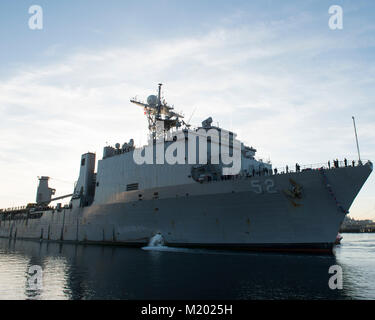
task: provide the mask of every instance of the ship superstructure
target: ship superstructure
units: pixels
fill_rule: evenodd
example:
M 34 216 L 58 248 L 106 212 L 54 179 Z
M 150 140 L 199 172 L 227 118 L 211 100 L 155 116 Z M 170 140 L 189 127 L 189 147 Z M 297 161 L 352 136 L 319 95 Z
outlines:
M 54 198 L 55 190 L 48 187 L 48 177 L 41 177 L 38 189 L 36 203 L 14 210 L 3 210 L 0 219 L 0 236 L 4 237 L 40 240 L 144 246 L 157 234 L 169 246 L 238 248 L 245 249 L 282 250 L 330 252 L 341 224 L 355 198 L 373 169 L 372 162 L 329 169 L 324 166 L 280 173 L 273 169 L 271 163 L 255 159 L 256 150 L 239 141 L 235 133 L 213 125 L 211 117 L 202 122 L 201 126 L 194 128 L 184 121 L 184 116 L 162 98 L 160 83 L 157 95 L 150 95 L 145 103 L 133 98 L 131 102 L 143 108 L 149 124 L 149 140 L 146 146 L 136 148 L 133 138 L 127 143 L 104 147 L 102 158 L 98 163 L 96 172 L 96 154 L 88 153 L 81 156 L 79 176 L 71 195 Z M 49 207 L 50 203 L 65 197 L 71 197 L 70 204 L 66 206 Z

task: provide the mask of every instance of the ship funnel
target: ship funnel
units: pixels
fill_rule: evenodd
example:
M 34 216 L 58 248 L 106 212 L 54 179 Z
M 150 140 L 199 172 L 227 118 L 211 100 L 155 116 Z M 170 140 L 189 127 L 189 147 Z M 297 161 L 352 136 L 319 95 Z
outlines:
M 48 186 L 49 177 L 44 176 L 39 178 L 39 185 L 37 190 L 36 203 L 39 205 L 43 204 L 47 205 L 51 202 L 52 196 L 53 195 L 55 194 L 56 190 L 48 187 L 50 186 Z
M 81 156 L 81 164 L 80 169 L 79 178 L 75 187 L 74 194 L 74 198 L 81 198 L 81 206 L 87 206 L 91 204 L 93 200 L 95 192 L 95 172 L 94 174 L 95 166 L 95 161 L 96 155 L 93 153 L 87 153 Z

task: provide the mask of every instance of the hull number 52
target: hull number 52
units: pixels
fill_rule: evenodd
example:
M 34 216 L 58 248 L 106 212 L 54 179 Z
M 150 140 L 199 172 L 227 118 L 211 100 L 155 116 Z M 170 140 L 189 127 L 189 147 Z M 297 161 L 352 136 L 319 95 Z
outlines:
M 274 181 L 271 179 L 267 179 L 263 182 L 265 183 L 262 183 L 258 180 L 252 180 L 251 183 L 252 191 L 257 194 L 260 194 L 265 192 L 270 194 L 277 193 L 277 192 Z

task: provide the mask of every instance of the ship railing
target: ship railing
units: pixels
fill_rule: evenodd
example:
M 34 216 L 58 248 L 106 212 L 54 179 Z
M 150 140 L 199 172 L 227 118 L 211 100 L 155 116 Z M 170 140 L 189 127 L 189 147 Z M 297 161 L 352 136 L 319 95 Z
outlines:
M 26 206 L 21 206 L 17 207 L 12 207 L 8 208 L 0 209 L 0 214 L 3 213 L 13 213 L 23 211 L 26 209 Z
M 216 178 L 216 179 L 207 175 L 198 181 L 196 182 L 205 183 L 217 182 L 225 180 L 231 180 L 248 179 L 253 177 L 262 176 L 271 176 L 290 173 L 297 173 L 320 169 L 333 170 L 346 167 L 361 166 L 371 161 L 366 160 L 362 160 L 361 162 L 352 160 L 351 161 L 347 160 L 348 161 L 338 161 L 338 166 L 335 166 L 331 161 L 329 167 L 328 163 L 320 163 L 305 165 L 300 165 L 299 170 L 295 170 L 298 168 L 293 168 L 294 170 L 288 169 L 287 171 L 285 167 L 278 168 L 275 174 L 275 169 L 271 170 L 267 170 L 267 169 L 255 171 L 254 174 L 252 172 L 248 173 L 243 173 L 238 175 L 230 176 L 223 176 Z
M 13 207 L 2 209 L 0 209 L 0 214 L 18 213 L 24 212 L 26 210 L 31 209 L 26 206 L 21 206 L 17 207 Z M 36 211 L 42 211 L 51 210 L 54 208 L 50 206 L 46 206 L 44 207 L 40 207 L 34 208 L 38 210 Z
M 356 160 L 338 161 L 338 165 L 334 166 L 336 165 L 332 159 L 330 162 L 310 164 L 304 165 L 300 165 L 299 167 L 299 171 L 296 165 L 286 167 L 277 167 L 276 169 L 278 174 L 292 173 L 309 171 L 312 170 L 318 170 L 322 168 L 328 170 L 341 168 L 348 167 L 354 167 L 361 166 L 371 161 L 367 160 L 362 160 L 360 161 Z M 273 168 L 273 174 L 275 174 L 275 168 Z

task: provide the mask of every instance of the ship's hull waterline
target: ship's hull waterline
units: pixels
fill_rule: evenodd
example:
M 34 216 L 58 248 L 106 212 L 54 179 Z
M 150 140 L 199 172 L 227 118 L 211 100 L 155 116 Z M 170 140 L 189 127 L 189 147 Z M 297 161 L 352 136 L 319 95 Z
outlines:
M 275 251 L 318 252 L 331 252 L 339 228 L 346 214 L 372 170 L 372 163 L 361 166 L 325 170 L 314 170 L 303 172 L 265 176 L 245 177 L 222 181 L 192 184 L 139 191 L 118 193 L 110 203 L 102 204 L 93 204 L 88 207 L 79 207 L 79 200 L 73 200 L 71 208 L 30 213 L 22 217 L 3 216 L 0 221 L 0 237 L 44 241 L 56 241 L 89 244 L 103 244 L 133 246 L 146 246 L 154 235 L 161 234 L 167 246 L 237 249 Z M 298 196 L 294 196 L 295 185 L 303 190 Z

